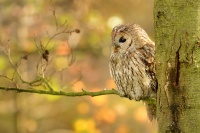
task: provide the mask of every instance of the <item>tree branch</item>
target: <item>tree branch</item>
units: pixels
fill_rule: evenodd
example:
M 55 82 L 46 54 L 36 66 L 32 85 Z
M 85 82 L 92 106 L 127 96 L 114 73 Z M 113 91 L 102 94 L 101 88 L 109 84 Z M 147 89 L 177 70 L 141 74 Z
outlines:
M 47 90 L 49 91 L 44 90 L 32 89 L 28 89 L 12 88 L 4 87 L 0 87 L 0 90 L 11 91 L 16 91 L 20 93 L 22 92 L 31 93 L 46 94 L 50 95 L 63 96 L 71 97 L 84 96 L 92 96 L 90 97 L 105 95 L 110 95 L 112 94 L 120 96 L 120 95 L 116 89 L 106 90 L 99 91 L 95 92 L 92 92 L 86 91 L 82 89 L 82 92 L 71 92 L 57 91 Z M 151 98 L 144 98 L 140 100 L 147 101 L 148 101 L 148 103 L 152 104 L 156 104 L 156 100 Z
M 105 95 L 112 94 L 119 95 L 118 91 L 114 89 L 109 90 L 105 90 L 94 92 L 90 92 L 83 90 L 81 91 L 83 92 L 72 92 L 56 91 L 48 91 L 44 90 L 32 89 L 28 89 L 12 88 L 4 87 L 0 87 L 0 90 L 11 91 L 16 91 L 21 93 L 22 92 L 32 93 L 45 94 L 51 95 L 64 96 L 72 97 L 83 96 L 92 96 L 92 97 L 96 96 Z

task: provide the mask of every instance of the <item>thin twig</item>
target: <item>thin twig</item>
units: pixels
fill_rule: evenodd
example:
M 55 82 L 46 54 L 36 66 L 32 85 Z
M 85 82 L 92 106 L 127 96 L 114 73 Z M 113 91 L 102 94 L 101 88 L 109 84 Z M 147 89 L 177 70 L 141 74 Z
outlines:
M 47 42 L 44 47 L 46 48 L 51 41 L 53 39 L 57 36 L 61 34 L 69 34 L 76 31 L 72 30 L 73 31 L 67 31 L 67 29 L 65 29 L 60 32 L 55 33 L 52 37 L 51 35 L 51 37 Z
M 57 31 L 59 27 L 58 26 L 57 18 L 55 9 L 53 10 L 53 14 L 55 21 L 56 27 L 56 31 Z
M 5 78 L 11 81 L 15 86 L 16 87 L 18 88 L 18 86 L 15 80 L 13 79 L 15 78 L 9 78 L 8 76 L 0 75 L 0 77 Z

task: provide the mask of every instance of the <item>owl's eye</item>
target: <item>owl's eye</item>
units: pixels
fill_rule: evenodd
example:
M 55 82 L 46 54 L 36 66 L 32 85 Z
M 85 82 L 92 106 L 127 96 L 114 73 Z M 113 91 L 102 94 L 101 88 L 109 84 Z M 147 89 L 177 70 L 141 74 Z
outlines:
M 119 40 L 119 42 L 123 43 L 127 40 L 123 37 L 121 37 Z

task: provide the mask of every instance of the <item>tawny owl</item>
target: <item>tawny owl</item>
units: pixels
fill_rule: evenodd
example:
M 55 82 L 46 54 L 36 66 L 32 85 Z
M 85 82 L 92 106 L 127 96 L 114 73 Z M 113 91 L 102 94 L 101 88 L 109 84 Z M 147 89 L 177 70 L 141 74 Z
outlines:
M 156 98 L 157 85 L 157 81 L 155 75 L 155 66 L 154 59 L 155 49 L 155 45 L 153 41 L 149 38 L 147 34 L 139 25 L 135 24 L 126 24 L 124 25 L 119 25 L 113 28 L 112 35 L 112 41 L 111 50 L 110 61 L 109 65 L 111 74 L 118 88 L 118 90 L 121 96 L 138 101 L 145 98 Z M 147 110 L 148 115 L 150 120 L 154 119 L 156 114 L 156 106 L 146 102 Z

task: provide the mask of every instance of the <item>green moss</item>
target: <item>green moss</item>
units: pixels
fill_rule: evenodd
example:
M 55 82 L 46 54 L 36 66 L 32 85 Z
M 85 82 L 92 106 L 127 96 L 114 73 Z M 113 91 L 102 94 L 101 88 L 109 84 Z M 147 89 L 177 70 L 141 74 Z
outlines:
M 198 16 L 200 9 L 199 7 L 200 3 L 196 0 L 192 1 L 178 0 L 177 1 L 171 0 L 155 0 L 154 10 L 155 28 L 155 35 L 156 51 L 157 75 L 159 87 L 157 97 L 157 107 L 158 123 L 159 133 L 172 132 L 196 132 L 200 131 L 200 127 L 197 125 L 200 121 L 200 114 L 196 107 L 200 107 L 200 88 L 200 66 L 200 53 L 198 45 L 198 36 L 200 33 L 200 19 Z

